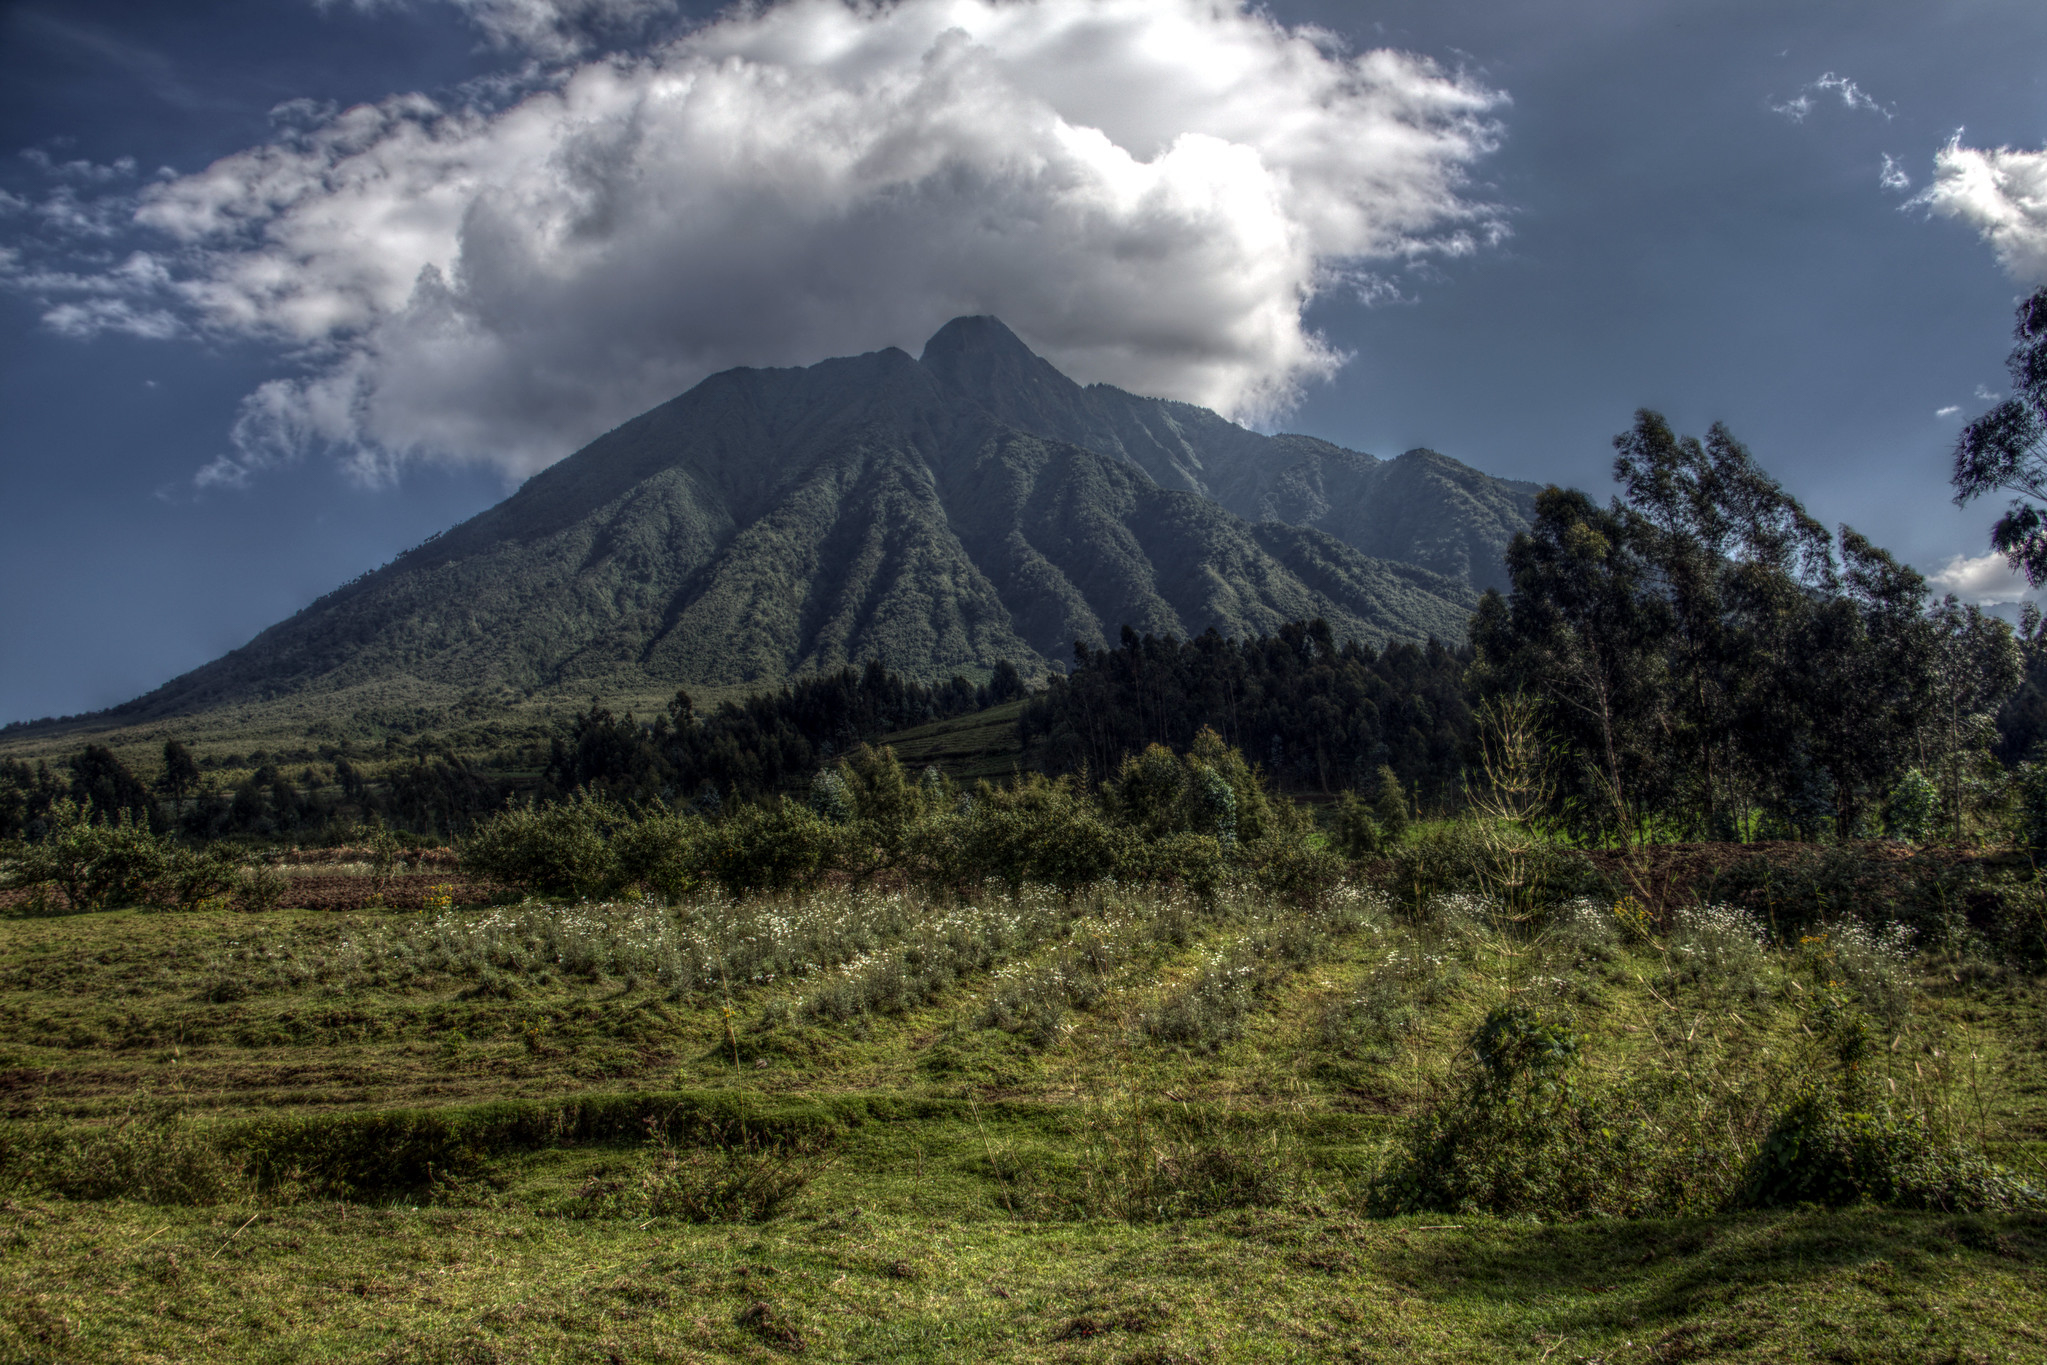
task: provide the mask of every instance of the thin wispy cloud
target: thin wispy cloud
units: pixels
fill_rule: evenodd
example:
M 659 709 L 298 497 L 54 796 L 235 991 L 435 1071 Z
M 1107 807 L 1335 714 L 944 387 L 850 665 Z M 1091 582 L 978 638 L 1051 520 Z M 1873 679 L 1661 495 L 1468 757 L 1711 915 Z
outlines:
M 1912 181 L 1910 176 L 1898 161 L 1886 153 L 1882 157 L 1882 166 L 1879 176 L 1879 186 L 1887 191 L 1902 192 L 1911 188 Z
M 1961 409 L 1958 405 L 1945 405 L 1935 411 L 1935 418 L 1944 419 L 1960 414 Z
M 141 193 L 132 216 L 167 275 L 52 304 L 48 324 L 73 335 L 108 328 L 142 334 L 167 313 L 197 334 L 264 338 L 305 359 L 304 374 L 265 385 L 244 403 L 232 454 L 205 477 L 229 481 L 282 456 L 329 449 L 372 478 L 413 457 L 479 461 L 522 475 L 711 372 L 737 364 L 783 364 L 921 340 L 951 315 L 994 312 L 1067 372 L 1261 418 L 1345 362 L 1303 319 L 1312 299 L 1335 289 L 1390 303 L 1404 265 L 1480 250 L 1505 234 L 1503 213 L 1469 188 L 1470 169 L 1497 144 L 1504 97 L 1471 78 L 1397 51 L 1349 52 L 1321 30 L 1287 27 L 1248 5 L 1207 0 L 904 0 L 888 6 L 793 0 L 770 8 L 743 8 L 642 55 L 573 63 L 510 104 L 448 105 L 410 94 L 340 112 L 293 108 L 272 141 Z
M 1893 117 L 1893 112 L 1880 104 L 1852 80 L 1830 71 L 1803 87 L 1788 100 L 1770 105 L 1771 111 L 1800 124 L 1818 108 L 1836 102 L 1850 111 L 1875 113 L 1888 120 Z

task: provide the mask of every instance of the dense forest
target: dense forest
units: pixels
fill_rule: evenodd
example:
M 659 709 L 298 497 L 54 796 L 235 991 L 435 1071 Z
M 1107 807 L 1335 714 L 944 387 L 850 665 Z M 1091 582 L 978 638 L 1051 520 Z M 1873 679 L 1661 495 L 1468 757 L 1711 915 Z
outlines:
M 1261 765 L 1269 781 L 1282 790 L 1323 793 L 1376 786 L 1380 767 L 1390 767 L 1409 794 L 1430 810 L 1456 802 L 1473 727 L 1465 679 L 1471 654 L 1432 640 L 1423 645 L 1395 643 L 1378 652 L 1353 640 L 1338 643 L 1326 622 L 1316 621 L 1283 625 L 1274 635 L 1236 641 L 1211 631 L 1186 642 L 1124 630 L 1120 649 L 1092 651 L 1076 643 L 1074 671 L 1030 698 L 1019 725 L 1032 766 L 1053 772 L 1113 773 L 1122 758 L 1155 743 L 1183 752 L 1206 727 Z
M 1995 756 L 2021 745 L 2037 701 L 2006 707 L 2039 652 L 2037 616 L 2022 631 L 1950 598 L 1933 603 L 1923 577 L 1845 525 L 1830 534 L 1720 425 L 1703 440 L 1675 435 L 1659 415 L 1645 410 L 1616 442 L 1619 496 L 1603 508 L 1581 492 L 1550 488 L 1538 500 L 1536 524 L 1509 549 L 1512 595 L 1488 594 L 1471 624 L 1473 696 L 1536 698 L 1545 745 L 1555 752 L 1553 807 L 1582 830 L 1642 829 L 1655 820 L 1688 837 L 1837 837 L 1919 831 L 1936 818 L 1957 834 L 1969 810 L 1990 798 L 2002 772 Z
M 718 810 L 802 789 L 859 746 L 908 728 L 1025 698 L 1017 723 L 1022 767 L 1101 780 L 1155 743 L 1185 753 L 1205 728 L 1257 765 L 1272 789 L 1300 794 L 1379 793 L 1389 771 L 1412 809 L 1452 813 L 1501 775 L 1487 764 L 1487 745 L 1510 740 L 1531 770 L 1519 774 L 1542 818 L 1581 837 L 1817 838 L 1961 836 L 1972 818 L 2029 801 L 2036 749 L 2047 735 L 2047 630 L 2030 607 L 2018 628 L 1952 598 L 1934 601 L 1923 577 L 1848 527 L 1824 528 L 1720 425 L 1698 440 L 1645 410 L 1615 442 L 1618 496 L 1603 506 L 1582 492 L 1551 487 L 1538 498 L 1534 524 L 1507 551 L 1510 591 L 1483 596 L 1463 642 L 1367 646 L 1314 619 L 1241 640 L 1210 631 L 1187 640 L 1124 629 L 1119 648 L 1075 646 L 1072 670 L 1033 694 L 1008 662 L 983 686 L 958 677 L 934 687 L 897 675 L 877 659 L 701 711 L 685 690 L 650 721 L 593 702 L 549 740 L 540 774 L 517 784 L 447 747 L 366 772 L 339 755 L 325 773 L 264 762 L 229 785 L 208 782 L 180 743 L 164 745 L 162 771 L 145 780 L 104 746 L 88 744 L 62 769 L 0 760 L 0 838 L 37 838 L 53 802 L 71 799 L 99 820 L 123 819 L 198 839 L 237 835 L 292 840 L 335 837 L 369 817 L 424 836 L 452 836 L 522 793 L 554 801 L 581 792 L 634 806 Z
M 756 694 L 699 715 L 687 690 L 678 692 L 665 713 L 649 723 L 614 714 L 594 701 L 553 744 L 543 783 L 547 795 L 562 796 L 577 790 L 634 803 L 688 804 L 713 810 L 728 798 L 759 798 L 784 788 L 808 784 L 816 772 L 862 744 L 892 732 L 1002 704 L 1025 694 L 1021 673 L 1007 661 L 998 664 L 988 684 L 977 686 L 960 676 L 935 687 L 904 679 L 873 659 L 861 670 L 847 669 L 799 680 L 773 693 Z

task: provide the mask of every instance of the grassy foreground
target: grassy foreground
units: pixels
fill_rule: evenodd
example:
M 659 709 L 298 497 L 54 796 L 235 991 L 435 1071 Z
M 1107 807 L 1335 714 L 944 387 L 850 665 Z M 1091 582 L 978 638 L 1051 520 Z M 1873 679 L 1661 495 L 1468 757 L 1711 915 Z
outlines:
M 1803 1207 L 1727 1212 L 1716 1194 L 1680 1215 L 1564 1220 L 1462 1213 L 1366 1215 L 1408 1119 L 1452 1090 L 1471 1030 L 1501 1001 L 1530 1002 L 1583 1038 L 1580 1086 L 1594 1092 L 1661 1075 L 1682 1104 L 1627 1113 L 1670 1134 L 1726 1130 L 1738 1154 L 1813 1068 L 1813 945 L 1766 949 L 1720 920 L 1632 941 L 1596 906 L 1533 927 L 1490 918 L 1468 900 L 1401 917 L 1362 892 L 1311 912 L 1244 893 L 1213 900 L 1111 889 L 1077 899 L 991 892 L 970 906 L 875 894 L 747 904 L 467 907 L 441 912 L 105 913 L 0 922 L 0 1087 L 9 1188 L 0 1211 L 0 1360 L 1084 1360 L 1975 1361 L 2047 1359 L 2047 1218 L 2038 1213 Z M 1965 951 L 1888 957 L 1866 945 L 1827 959 L 1879 1030 L 1869 1077 L 1890 1104 L 2026 1173 L 2037 1171 L 2047 1120 L 2038 980 Z

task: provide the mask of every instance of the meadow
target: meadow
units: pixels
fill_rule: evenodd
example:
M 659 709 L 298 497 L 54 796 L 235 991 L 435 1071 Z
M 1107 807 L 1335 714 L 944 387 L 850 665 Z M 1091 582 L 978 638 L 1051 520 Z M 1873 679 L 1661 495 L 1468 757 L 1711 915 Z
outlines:
M 1655 907 L 1613 888 L 1527 910 L 1464 888 L 1412 894 L 1383 859 L 1308 895 L 1256 885 L 820 889 L 779 895 L 542 899 L 351 910 L 123 909 L 0 921 L 1 1358 L 12 1360 L 1102 1360 L 2024 1360 L 2045 1355 L 2047 1079 L 2034 959 L 1961 918 L 1941 933 L 1879 905 L 1742 908 L 1738 878 Z

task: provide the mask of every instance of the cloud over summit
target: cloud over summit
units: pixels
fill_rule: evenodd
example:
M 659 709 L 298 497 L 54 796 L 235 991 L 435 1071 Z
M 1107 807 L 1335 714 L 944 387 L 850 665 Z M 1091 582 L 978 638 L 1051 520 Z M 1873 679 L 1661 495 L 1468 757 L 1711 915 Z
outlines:
M 790 364 L 892 343 L 912 347 L 952 315 L 993 312 L 1069 373 L 1258 417 L 1343 363 L 1301 316 L 1316 293 L 1372 280 L 1364 265 L 1471 251 L 1502 233 L 1499 212 L 1469 195 L 1468 169 L 1496 143 L 1502 95 L 1422 59 L 1389 50 L 1352 55 L 1320 31 L 1288 28 L 1242 4 L 1184 0 L 903 0 L 889 6 L 796 0 L 766 9 L 740 9 L 652 51 L 563 66 L 513 104 L 463 109 L 407 95 L 282 129 L 275 140 L 143 192 L 136 218 L 155 234 L 165 277 L 138 270 L 125 302 L 135 311 L 171 309 L 198 331 L 271 338 L 300 357 L 305 369 L 250 396 L 218 478 L 234 480 L 267 460 L 309 449 L 335 449 L 370 474 L 412 457 L 483 461 L 522 475 L 711 372 L 737 364 Z

